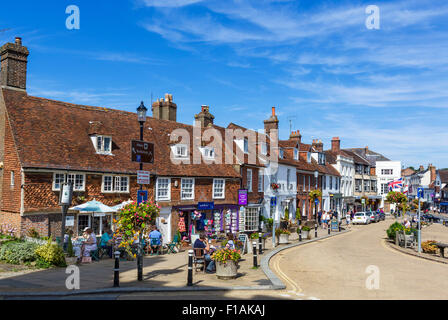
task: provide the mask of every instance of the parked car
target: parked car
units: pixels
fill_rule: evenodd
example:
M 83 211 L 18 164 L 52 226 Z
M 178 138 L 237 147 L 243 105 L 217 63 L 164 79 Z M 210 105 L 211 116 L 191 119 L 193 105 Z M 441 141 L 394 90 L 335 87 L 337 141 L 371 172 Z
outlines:
M 373 222 L 377 222 L 379 221 L 379 217 L 375 212 L 371 211 L 369 212 L 368 212 L 370 219 L 373 224 Z
M 371 222 L 370 215 L 369 213 L 363 212 L 357 212 L 356 214 L 355 212 L 354 218 L 352 223 L 355 224 L 366 224 L 366 225 L 370 223 Z

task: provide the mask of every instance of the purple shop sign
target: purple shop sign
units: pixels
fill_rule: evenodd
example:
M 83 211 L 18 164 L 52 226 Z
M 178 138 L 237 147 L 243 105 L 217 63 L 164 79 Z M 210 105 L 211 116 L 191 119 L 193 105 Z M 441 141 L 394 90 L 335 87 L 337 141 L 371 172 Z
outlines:
M 239 189 L 238 192 L 238 205 L 242 206 L 246 206 L 248 202 L 248 198 L 247 196 L 248 190 L 246 189 Z

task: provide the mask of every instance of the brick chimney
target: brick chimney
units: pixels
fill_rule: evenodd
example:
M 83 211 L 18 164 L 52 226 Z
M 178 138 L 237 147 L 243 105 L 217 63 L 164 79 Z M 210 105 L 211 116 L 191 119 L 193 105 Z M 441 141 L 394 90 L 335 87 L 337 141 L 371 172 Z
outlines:
M 26 90 L 27 56 L 28 58 L 29 53 L 28 49 L 22 45 L 22 41 L 20 37 L 15 37 L 15 43 L 7 43 L 0 47 L 0 61 L 1 65 L 0 82 L 0 87 L 7 87 L 19 89 Z
M 428 166 L 428 170 L 430 170 L 430 181 L 433 182 L 435 181 L 436 177 L 436 167 L 431 164 Z
M 340 150 L 340 141 L 339 137 L 333 137 L 331 141 L 331 151 L 336 154 L 339 154 Z
M 214 117 L 209 111 L 209 106 L 205 105 L 202 105 L 201 108 L 201 112 L 198 114 L 197 114 L 194 116 L 195 120 L 200 122 L 202 128 L 206 127 L 211 126 L 213 123 Z
M 294 140 L 298 142 L 299 145 L 301 142 L 301 135 L 299 130 L 291 132 L 289 139 L 292 140 Z
M 167 120 L 176 121 L 177 107 L 177 105 L 173 102 L 173 98 L 172 94 L 165 94 L 165 98 L 157 99 L 157 101 L 152 104 L 152 108 L 153 116 L 156 119 Z
M 422 165 L 420 165 L 419 170 L 419 171 L 423 171 L 424 170 L 424 166 Z
M 264 120 L 264 125 L 265 133 L 270 136 L 270 131 L 273 129 L 277 129 L 278 131 L 278 125 L 279 121 L 276 115 L 275 114 L 275 107 L 272 107 L 272 114 L 270 118 L 266 120 Z
M 323 152 L 323 144 L 321 140 L 315 139 L 314 138 L 312 145 L 318 152 Z

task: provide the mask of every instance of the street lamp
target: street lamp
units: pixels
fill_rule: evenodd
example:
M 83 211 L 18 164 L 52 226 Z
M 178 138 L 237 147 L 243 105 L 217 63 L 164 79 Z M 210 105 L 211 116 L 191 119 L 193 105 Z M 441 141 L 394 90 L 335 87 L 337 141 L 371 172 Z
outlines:
M 142 100 L 140 105 L 137 109 L 138 121 L 140 125 L 140 141 L 143 141 L 143 130 L 144 124 L 146 120 L 146 113 L 148 109 L 145 107 L 143 102 Z M 142 232 L 139 233 L 138 255 L 137 263 L 138 267 L 138 281 L 142 281 L 143 276 L 142 275 L 143 271 L 142 242 Z M 143 162 L 140 161 L 140 171 L 144 170 L 143 169 Z M 143 190 L 142 185 L 141 183 L 140 186 L 139 190 Z

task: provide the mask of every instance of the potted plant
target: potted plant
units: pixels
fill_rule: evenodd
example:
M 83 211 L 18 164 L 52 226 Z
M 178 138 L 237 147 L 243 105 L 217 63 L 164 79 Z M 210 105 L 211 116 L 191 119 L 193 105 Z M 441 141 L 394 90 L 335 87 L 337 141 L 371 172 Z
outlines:
M 222 248 L 214 252 L 211 257 L 214 262 L 215 260 L 216 270 L 216 274 L 219 279 L 227 280 L 236 278 L 237 274 L 238 263 L 241 258 L 240 250 L 226 248 Z
M 76 263 L 77 259 L 77 257 L 75 256 L 72 242 L 71 235 L 69 234 L 67 246 L 66 259 L 65 257 L 67 265 L 72 265 Z
M 264 251 L 265 249 L 265 243 L 268 235 L 267 233 L 263 233 L 261 238 L 262 240 L 262 247 Z M 251 234 L 250 239 L 256 241 L 258 244 L 259 234 L 258 232 L 255 232 Z
M 276 234 L 278 241 L 279 244 L 285 244 L 289 242 L 289 239 L 290 231 L 285 229 L 276 229 Z
M 302 238 L 309 239 L 310 237 L 310 232 L 311 228 L 307 226 L 302 226 L 301 228 Z M 297 228 L 297 233 L 299 233 L 300 229 L 300 228 L 301 227 Z

